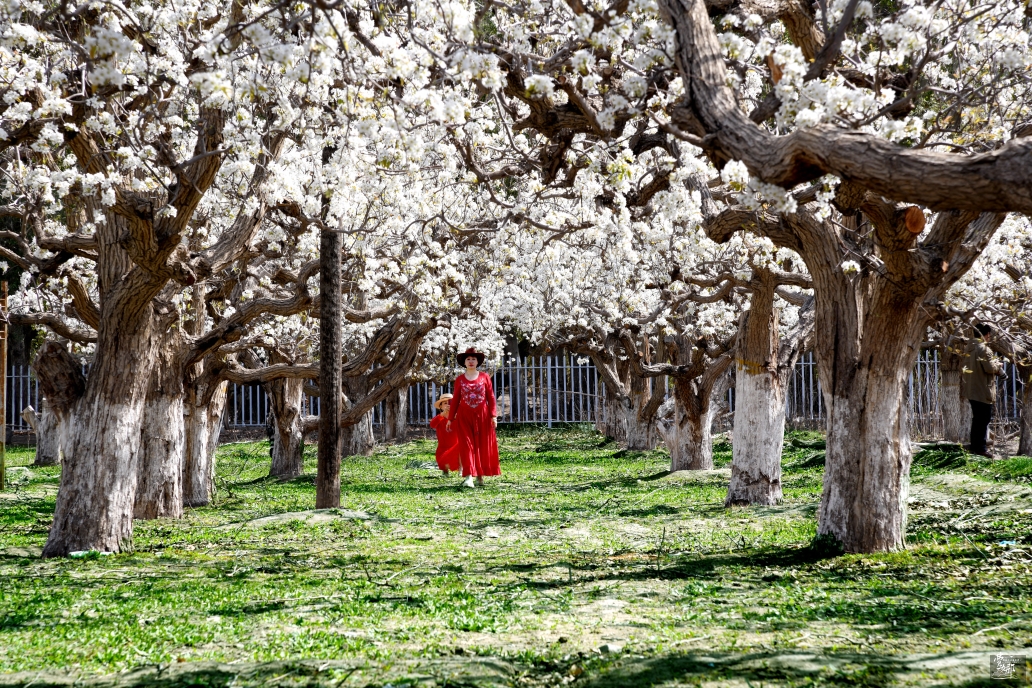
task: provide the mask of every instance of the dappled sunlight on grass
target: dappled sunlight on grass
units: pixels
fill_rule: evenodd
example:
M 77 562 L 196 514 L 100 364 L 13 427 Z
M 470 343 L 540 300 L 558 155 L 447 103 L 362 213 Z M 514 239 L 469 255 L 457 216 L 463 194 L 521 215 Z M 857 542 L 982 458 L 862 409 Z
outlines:
M 979 652 L 1032 645 L 1032 592 L 1028 583 L 1032 531 L 1024 459 L 987 465 L 971 459 L 917 458 L 908 551 L 870 556 L 843 555 L 814 538 L 821 485 L 820 436 L 794 434 L 785 445 L 785 502 L 776 507 L 723 508 L 731 443 L 717 438 L 714 472 L 670 474 L 666 452 L 626 452 L 587 429 L 501 431 L 502 474 L 482 489 L 462 491 L 458 480 L 421 467 L 433 458 L 430 440 L 379 448 L 371 457 L 349 457 L 342 464 L 342 509 L 313 513 L 315 446 L 306 447 L 305 475 L 285 483 L 268 477 L 268 444 L 232 443 L 219 448 L 216 501 L 209 507 L 189 510 L 181 521 L 136 522 L 135 553 L 47 562 L 38 558 L 52 513 L 59 468 L 30 468 L 31 456 L 22 451 L 11 465 L 28 467 L 0 505 L 0 672 L 73 670 L 87 676 L 153 665 L 175 665 L 184 685 L 203 679 L 212 685 L 263 683 L 282 672 L 319 685 L 381 685 L 404 676 L 438 676 L 461 667 L 482 672 L 462 685 L 672 685 L 678 675 L 690 684 L 749 676 L 765 685 L 885 685 L 891 677 L 907 683 L 917 655 Z M 781 659 L 796 653 L 814 657 L 812 664 L 788 666 Z M 318 659 L 324 668 L 269 663 Z

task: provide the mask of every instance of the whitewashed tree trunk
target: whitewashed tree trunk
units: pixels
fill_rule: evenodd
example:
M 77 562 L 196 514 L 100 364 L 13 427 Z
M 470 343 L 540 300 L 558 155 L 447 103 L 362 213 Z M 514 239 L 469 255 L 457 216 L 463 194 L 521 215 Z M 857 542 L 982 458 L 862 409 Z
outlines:
M 273 431 L 270 446 L 271 462 L 270 475 L 284 480 L 298 477 L 303 472 L 304 420 L 302 412 L 304 384 L 305 380 L 298 378 L 284 378 L 267 383 L 266 387 L 270 402 L 270 415 L 269 422 Z
M 158 340 L 152 329 L 152 312 L 148 297 L 146 303 L 121 311 L 107 312 L 103 303 L 96 354 L 84 392 L 70 409 L 64 445 L 65 454 L 53 523 L 43 553 L 45 557 L 64 556 L 73 551 L 92 550 L 117 552 L 132 548 L 132 524 L 139 466 L 141 434 L 148 384 L 156 359 Z M 46 394 L 53 403 L 55 395 Z
M 42 411 L 38 413 L 30 406 L 23 411 L 23 415 L 31 424 L 36 435 L 36 454 L 33 466 L 53 466 L 61 464 L 63 456 L 61 445 L 61 434 L 64 430 L 61 421 L 45 400 L 41 400 Z
M 752 281 L 753 291 L 750 309 L 742 315 L 738 336 L 735 382 L 735 403 L 732 471 L 725 505 L 772 505 L 780 503 L 782 498 L 781 465 L 785 422 L 785 398 L 789 378 L 805 342 L 813 332 L 813 299 L 801 307 L 797 324 L 786 336 L 784 343 L 779 342 L 779 314 L 773 303 L 778 279 L 771 271 L 757 267 Z
M 209 401 L 205 404 L 203 390 L 188 390 L 187 402 L 185 408 L 186 451 L 184 471 L 183 490 L 184 505 L 190 507 L 204 506 L 209 504 L 214 495 L 215 455 L 217 449 L 227 402 L 227 382 L 218 381 Z
M 181 518 L 183 513 L 182 487 L 185 444 L 184 427 L 184 396 L 182 366 L 177 363 L 175 345 L 162 347 L 151 378 L 144 409 L 138 467 L 138 480 L 134 508 L 134 519 Z M 174 333 L 169 344 L 179 344 Z
M 736 373 L 733 456 L 731 477 L 725 505 L 772 505 L 780 503 L 782 497 L 781 474 L 781 462 L 785 421 L 785 389 L 782 377 L 777 371 L 763 370 L 759 372 L 739 359 Z
M 819 517 L 819 534 L 830 534 L 840 541 L 846 551 L 863 552 L 895 549 L 902 546 L 906 527 L 906 503 L 909 492 L 909 472 L 912 460 L 903 395 L 903 386 L 909 366 L 902 373 L 891 370 L 888 374 L 867 370 L 857 371 L 856 386 L 863 388 L 850 396 L 826 395 L 828 419 L 827 451 L 824 484 Z
M 726 371 L 733 358 L 724 344 L 710 349 L 704 340 L 697 340 L 682 333 L 668 338 L 664 342 L 665 356 L 672 364 L 659 364 L 651 367 L 651 371 L 669 375 L 673 382 L 673 403 L 672 426 L 666 431 L 671 457 L 671 471 L 692 470 L 708 470 L 713 468 L 712 449 L 712 425 L 715 411 L 714 394 L 722 394 L 727 387 L 717 388 L 722 379 L 726 381 Z
M 920 310 L 920 301 L 902 302 L 891 287 L 878 290 L 862 321 L 854 315 L 858 300 L 867 296 L 848 287 L 835 296 L 817 289 L 817 332 L 823 335 L 814 340 L 827 416 L 827 443 L 823 493 L 819 513 L 818 534 L 835 537 L 847 552 L 871 552 L 900 549 L 904 544 L 911 455 L 905 403 L 905 382 L 914 365 L 926 331 L 927 319 Z
M 671 450 L 671 471 L 692 470 L 713 470 L 712 435 L 713 406 L 708 401 L 705 405 L 691 404 L 684 404 L 675 393 L 674 401 L 673 446 Z
M 138 482 L 134 510 L 134 518 L 141 519 L 169 518 L 181 518 L 183 514 L 183 472 L 185 448 L 184 399 L 182 394 L 152 393 L 148 395 L 144 410 L 138 471 Z

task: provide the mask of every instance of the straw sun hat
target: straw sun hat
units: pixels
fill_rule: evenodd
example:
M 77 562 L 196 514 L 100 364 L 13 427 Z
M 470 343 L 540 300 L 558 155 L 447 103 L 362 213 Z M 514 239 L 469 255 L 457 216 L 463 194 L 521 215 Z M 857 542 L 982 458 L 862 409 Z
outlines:
M 453 397 L 453 395 L 449 393 L 445 393 L 433 404 L 436 409 L 440 410 L 444 402 L 451 400 Z

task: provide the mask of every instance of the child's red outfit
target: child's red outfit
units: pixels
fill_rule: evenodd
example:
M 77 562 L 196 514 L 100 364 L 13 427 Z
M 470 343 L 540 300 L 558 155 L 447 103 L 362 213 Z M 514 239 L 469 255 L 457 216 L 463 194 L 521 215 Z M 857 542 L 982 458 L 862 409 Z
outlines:
M 447 431 L 445 427 L 448 419 L 444 414 L 439 414 L 431 419 L 429 424 L 436 432 L 438 443 L 436 451 L 436 460 L 439 468 L 443 471 L 458 471 L 460 466 L 458 443 L 458 434 L 454 431 Z
M 463 373 L 454 382 L 454 397 L 451 401 L 449 417 L 452 422 L 452 429 L 457 438 L 460 462 L 463 476 L 496 476 L 501 475 L 496 435 L 492 420 L 496 414 L 496 401 L 490 377 L 481 372 L 476 379 L 470 382 Z

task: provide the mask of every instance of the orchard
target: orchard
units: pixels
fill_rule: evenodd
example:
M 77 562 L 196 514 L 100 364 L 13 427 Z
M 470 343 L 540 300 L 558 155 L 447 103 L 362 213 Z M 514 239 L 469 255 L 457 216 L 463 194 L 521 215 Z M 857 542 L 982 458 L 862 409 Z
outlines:
M 1022 0 L 684 0 L 363 2 L 3 0 L 0 9 L 0 261 L 5 285 L 3 360 L 14 335 L 39 399 L 30 409 L 5 377 L 5 425 L 24 417 L 32 432 L 5 432 L 0 489 L 0 684 L 413 686 L 978 685 L 995 678 L 1032 681 L 1032 13 Z M 260 392 L 264 432 L 240 434 L 233 420 L 246 390 Z

